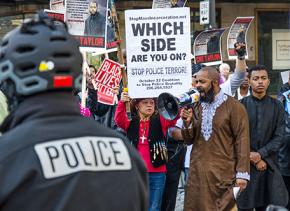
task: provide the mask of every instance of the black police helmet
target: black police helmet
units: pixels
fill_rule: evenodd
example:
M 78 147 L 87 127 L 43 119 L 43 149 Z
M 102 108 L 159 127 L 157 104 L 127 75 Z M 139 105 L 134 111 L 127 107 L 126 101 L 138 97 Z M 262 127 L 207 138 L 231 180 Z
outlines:
M 81 78 L 82 58 L 77 41 L 69 34 L 64 23 L 55 22 L 43 13 L 39 13 L 32 19 L 26 20 L 23 24 L 5 35 L 0 46 L 0 80 L 1 88 L 8 99 L 9 103 L 12 101 L 19 101 L 27 96 L 42 92 L 53 90 L 70 90 L 80 87 Z

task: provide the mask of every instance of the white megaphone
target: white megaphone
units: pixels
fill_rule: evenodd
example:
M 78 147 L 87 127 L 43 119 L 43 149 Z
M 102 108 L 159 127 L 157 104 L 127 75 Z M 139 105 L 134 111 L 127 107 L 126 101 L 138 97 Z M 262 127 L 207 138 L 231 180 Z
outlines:
M 176 97 L 169 93 L 162 93 L 158 96 L 157 101 L 157 108 L 159 112 L 159 114 L 163 116 L 166 119 L 171 120 L 175 119 L 179 112 L 180 108 L 188 106 L 199 101 L 200 95 L 200 93 L 195 89 L 191 89 L 191 90 L 187 92 L 180 95 L 181 96 Z

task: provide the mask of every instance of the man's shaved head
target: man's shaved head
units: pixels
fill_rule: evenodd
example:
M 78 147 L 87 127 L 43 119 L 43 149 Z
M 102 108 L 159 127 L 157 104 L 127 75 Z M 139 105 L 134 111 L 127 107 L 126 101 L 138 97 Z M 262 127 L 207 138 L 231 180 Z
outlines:
M 220 75 L 216 68 L 208 66 L 207 67 L 203 67 L 200 71 L 206 71 L 208 74 L 208 79 L 212 80 L 214 83 L 214 81 L 219 82 L 220 76 Z

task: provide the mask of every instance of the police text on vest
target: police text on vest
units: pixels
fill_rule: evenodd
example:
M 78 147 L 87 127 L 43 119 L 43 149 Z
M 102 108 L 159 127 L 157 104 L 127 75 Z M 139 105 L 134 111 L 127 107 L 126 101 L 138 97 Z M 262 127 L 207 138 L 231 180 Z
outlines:
M 41 164 L 44 176 L 47 179 L 58 177 L 82 171 L 106 171 L 131 170 L 131 162 L 127 148 L 121 139 L 110 137 L 80 137 L 78 138 L 73 138 L 53 141 L 37 144 L 34 148 Z

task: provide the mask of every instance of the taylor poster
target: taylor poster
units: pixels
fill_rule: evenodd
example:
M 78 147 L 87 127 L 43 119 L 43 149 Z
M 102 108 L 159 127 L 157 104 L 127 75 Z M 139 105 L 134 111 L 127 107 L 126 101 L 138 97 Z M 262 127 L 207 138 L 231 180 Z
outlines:
M 246 59 L 248 58 L 247 41 L 247 33 L 251 23 L 253 21 L 254 17 L 237 17 L 233 23 L 229 31 L 227 39 L 227 48 L 228 58 L 231 60 L 233 60 L 237 58 L 236 52 L 234 46 L 235 43 L 238 42 L 244 42 L 246 45 L 246 53 L 245 57 Z
M 76 37 L 79 42 L 82 51 L 97 52 L 106 48 L 106 42 L 107 20 L 107 14 L 108 0 L 100 0 L 96 1 L 90 0 L 66 0 L 66 22 L 68 26 L 69 32 Z
M 104 104 L 113 105 L 114 105 L 116 94 L 113 94 L 112 89 L 119 85 L 122 77 L 120 64 L 108 59 L 105 59 L 102 64 L 97 73 L 95 79 L 98 92 L 98 102 L 100 102 Z
M 290 30 L 288 29 L 272 29 L 272 59 L 273 65 L 272 69 L 276 69 L 281 70 L 290 69 Z
M 176 95 L 184 93 L 190 88 L 191 80 L 191 51 L 190 28 L 190 8 L 181 8 L 159 9 L 133 10 L 129 10 L 125 11 L 126 43 L 127 60 L 128 90 L 130 98 L 155 97 L 164 92 L 168 92 Z
M 194 42 L 194 50 L 195 62 L 196 64 L 201 63 L 205 64 L 206 65 L 217 65 L 222 63 L 221 41 L 221 38 L 223 34 L 227 28 L 222 28 L 220 29 L 219 29 L 204 31 L 198 34 Z

